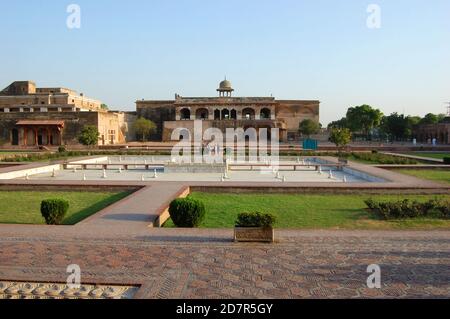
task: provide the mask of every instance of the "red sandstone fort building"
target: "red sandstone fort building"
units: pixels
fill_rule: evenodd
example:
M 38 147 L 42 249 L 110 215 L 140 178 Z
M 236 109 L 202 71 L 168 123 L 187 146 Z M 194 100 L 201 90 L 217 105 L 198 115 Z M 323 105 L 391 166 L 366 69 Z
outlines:
M 174 100 L 159 101 L 155 100 L 142 100 L 136 102 L 138 116 L 148 118 L 157 124 L 158 130 L 155 138 L 165 141 L 170 141 L 172 133 L 176 128 L 185 128 L 193 134 L 194 120 L 203 120 L 203 130 L 210 128 L 220 128 L 224 133 L 227 128 L 254 128 L 258 130 L 264 128 L 270 132 L 270 128 L 278 128 L 281 142 L 299 140 L 298 131 L 300 122 L 306 119 L 311 119 L 318 122 L 320 102 L 316 100 L 278 100 L 273 97 L 233 97 L 234 90 L 230 81 L 225 80 L 220 83 L 217 97 L 184 97 L 176 95 Z

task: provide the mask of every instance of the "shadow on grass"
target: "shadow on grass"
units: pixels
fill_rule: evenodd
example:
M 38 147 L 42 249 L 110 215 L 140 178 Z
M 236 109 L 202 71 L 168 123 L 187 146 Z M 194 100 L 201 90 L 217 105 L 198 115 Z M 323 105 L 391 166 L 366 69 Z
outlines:
M 115 194 L 88 207 L 75 213 L 68 217 L 64 220 L 63 225 L 74 225 L 80 222 L 86 218 L 121 200 L 127 197 L 133 193 L 131 192 L 124 192 Z

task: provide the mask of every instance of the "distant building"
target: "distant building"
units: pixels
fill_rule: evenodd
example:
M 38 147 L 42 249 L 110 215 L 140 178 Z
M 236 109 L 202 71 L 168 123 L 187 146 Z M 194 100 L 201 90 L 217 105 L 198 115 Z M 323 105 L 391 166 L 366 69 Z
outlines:
M 419 125 L 415 128 L 413 133 L 419 143 L 432 143 L 434 138 L 438 144 L 450 144 L 450 117 L 447 117 L 442 123 L 436 124 L 431 124 Z
M 244 128 L 267 129 L 276 128 L 280 129 L 280 141 L 297 141 L 299 137 L 298 131 L 300 122 L 307 118 L 319 122 L 319 116 L 320 102 L 316 100 L 277 100 L 272 97 L 231 97 L 234 90 L 229 80 L 223 80 L 217 89 L 218 97 L 183 97 L 176 95 L 174 100 L 159 101 L 155 100 L 142 100 L 136 102 L 137 115 L 151 120 L 157 124 L 158 131 L 153 138 L 170 142 L 172 133 L 176 128 L 186 128 L 192 133 L 195 120 L 203 120 L 203 130 L 213 127 L 221 129 L 224 133 L 227 128 L 235 128 L 240 127 Z
M 37 88 L 33 81 L 16 81 L 0 92 L 0 142 L 5 146 L 27 147 L 69 145 L 79 144 L 77 138 L 79 133 L 85 125 L 93 125 L 97 127 L 100 133 L 99 145 L 106 145 L 124 143 L 125 139 L 127 123 L 127 114 L 120 112 L 112 112 L 102 109 L 101 101 L 89 98 L 70 89 L 62 88 Z

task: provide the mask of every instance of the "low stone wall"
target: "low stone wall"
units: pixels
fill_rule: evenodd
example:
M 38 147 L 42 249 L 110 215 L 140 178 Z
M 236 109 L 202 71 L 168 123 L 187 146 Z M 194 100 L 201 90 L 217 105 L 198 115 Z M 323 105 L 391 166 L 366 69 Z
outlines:
M 7 180 L 12 179 L 23 178 L 27 176 L 27 175 L 30 176 L 38 174 L 49 173 L 54 171 L 52 170 L 58 171 L 62 169 L 62 165 L 60 164 L 55 164 L 51 165 L 43 166 L 31 168 L 26 168 L 22 170 L 18 170 L 2 173 L 0 175 L 0 179 Z
M 167 163 L 169 164 L 165 164 L 165 173 L 224 173 L 226 168 L 225 164 L 187 164 Z
M 159 228 L 163 226 L 166 221 L 170 218 L 169 207 L 170 203 L 165 203 L 165 204 L 162 209 L 162 211 L 159 215 L 159 216 L 155 221 L 153 226 Z M 190 187 L 186 187 L 183 191 L 177 194 L 173 199 L 178 198 L 186 198 L 191 192 L 191 191 Z
M 108 156 L 100 156 L 98 157 L 94 157 L 86 159 L 74 161 L 70 161 L 68 165 L 67 164 L 67 169 L 78 167 L 82 164 L 93 164 L 105 162 L 107 163 L 108 159 Z
M 344 195 L 367 194 L 369 195 L 374 194 L 399 194 L 406 195 L 410 194 L 417 195 L 444 194 L 448 194 L 449 190 L 447 189 L 429 189 L 407 188 L 384 188 L 380 187 L 378 188 L 368 187 L 366 188 L 362 187 L 352 188 L 316 187 L 260 187 L 256 186 L 252 187 L 215 186 L 214 186 L 190 186 L 190 192 L 214 193 L 241 194 L 319 194 L 340 194 Z

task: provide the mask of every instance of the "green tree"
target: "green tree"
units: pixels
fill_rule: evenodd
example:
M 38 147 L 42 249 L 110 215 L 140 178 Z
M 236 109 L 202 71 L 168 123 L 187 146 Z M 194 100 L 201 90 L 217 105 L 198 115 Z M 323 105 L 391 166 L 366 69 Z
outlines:
M 423 117 L 419 123 L 419 124 L 423 125 L 432 124 L 437 124 L 441 122 L 446 118 L 445 114 L 438 114 L 428 113 Z
M 345 117 L 341 119 L 336 121 L 331 122 L 328 126 L 328 129 L 338 128 L 340 129 L 344 128 L 348 128 L 348 122 L 346 117 Z
M 316 134 L 319 132 L 320 128 L 320 124 L 310 119 L 304 119 L 299 125 L 299 133 L 303 135 L 305 135 L 309 138 L 311 135 Z
M 96 126 L 88 125 L 83 127 L 83 129 L 79 135 L 78 138 L 79 141 L 82 145 L 89 146 L 97 145 L 100 134 Z
M 338 148 L 339 152 L 341 152 L 341 149 L 350 143 L 352 135 L 351 131 L 347 128 L 345 128 L 341 129 L 335 128 L 331 130 L 330 137 L 330 142 L 334 143 Z
M 421 121 L 420 117 L 410 116 L 406 116 L 402 114 L 401 115 L 397 113 L 392 113 L 391 115 L 383 117 L 381 125 L 381 131 L 393 140 L 403 140 L 412 138 L 412 134 L 413 128 Z
M 380 110 L 372 108 L 370 105 L 362 105 L 360 106 L 352 107 L 348 109 L 346 117 L 347 121 L 348 128 L 353 132 L 360 132 L 364 134 L 368 139 L 372 129 L 377 127 L 380 125 L 383 115 L 383 114 Z
M 141 117 L 142 118 L 137 119 L 133 125 L 133 129 L 135 130 L 136 134 L 142 138 L 142 142 L 144 142 L 146 138 L 146 137 L 155 132 L 156 132 L 156 127 L 155 123 L 151 121 Z
M 105 110 L 109 110 L 109 108 L 107 104 L 101 104 L 101 109 Z

